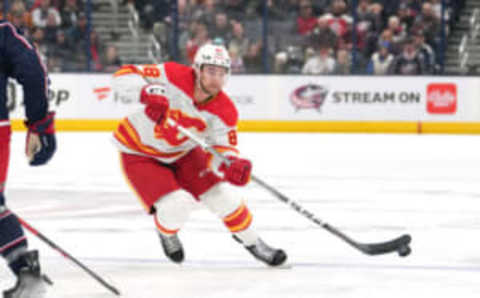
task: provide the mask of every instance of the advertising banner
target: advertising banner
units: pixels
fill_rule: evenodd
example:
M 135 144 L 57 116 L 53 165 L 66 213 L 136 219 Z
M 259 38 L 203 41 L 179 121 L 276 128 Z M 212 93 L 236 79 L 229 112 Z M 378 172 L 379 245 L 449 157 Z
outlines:
M 480 122 L 480 78 L 466 77 L 403 77 L 393 76 L 389 77 L 357 76 L 285 76 L 240 75 L 231 76 L 225 89 L 227 93 L 236 104 L 242 121 L 314 121 L 318 122 L 339 121 L 365 121 L 382 122 L 395 121 L 418 122 Z M 111 74 L 50 74 L 51 83 L 49 93 L 50 109 L 57 111 L 57 119 L 74 120 L 117 120 L 142 107 L 139 103 L 123 98 L 111 89 Z M 12 119 L 22 119 L 24 114 L 22 99 L 23 89 L 14 81 L 8 83 L 8 103 Z

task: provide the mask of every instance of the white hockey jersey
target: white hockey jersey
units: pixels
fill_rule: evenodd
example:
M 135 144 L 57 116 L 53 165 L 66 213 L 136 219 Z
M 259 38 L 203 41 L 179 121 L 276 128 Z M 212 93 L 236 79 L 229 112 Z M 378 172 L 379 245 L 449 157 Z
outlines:
M 236 127 L 238 119 L 238 113 L 232 101 L 223 91 L 206 102 L 199 104 L 195 103 L 193 96 L 195 84 L 195 73 L 193 68 L 173 62 L 169 62 L 158 65 L 125 65 L 113 75 L 113 89 L 121 96 L 134 101 L 139 101 L 142 87 L 149 83 L 156 83 L 165 85 L 166 91 L 166 96 L 169 100 L 170 106 L 168 116 L 184 127 L 206 140 L 206 142 L 221 152 L 238 153 L 235 147 L 237 143 Z M 165 122 L 160 125 L 151 120 L 143 109 L 130 115 L 123 119 L 114 133 L 114 141 L 120 151 L 127 153 L 153 157 L 165 163 L 172 163 L 185 155 L 197 145 L 179 132 L 176 128 L 171 126 Z

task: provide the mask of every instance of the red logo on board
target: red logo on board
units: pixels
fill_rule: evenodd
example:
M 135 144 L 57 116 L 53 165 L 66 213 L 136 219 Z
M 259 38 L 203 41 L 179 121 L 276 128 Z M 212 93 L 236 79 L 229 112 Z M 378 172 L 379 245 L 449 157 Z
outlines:
M 456 84 L 452 83 L 432 83 L 427 86 L 427 109 L 428 113 L 435 114 L 454 114 L 457 109 L 457 88 Z

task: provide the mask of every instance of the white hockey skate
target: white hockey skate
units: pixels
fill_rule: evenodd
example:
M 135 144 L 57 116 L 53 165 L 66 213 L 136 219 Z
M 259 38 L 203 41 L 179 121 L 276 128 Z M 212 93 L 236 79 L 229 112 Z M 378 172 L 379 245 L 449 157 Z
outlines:
M 257 259 L 261 261 L 270 266 L 279 266 L 285 263 L 287 259 L 286 253 L 282 250 L 273 248 L 267 245 L 262 239 L 258 238 L 257 242 L 253 245 L 244 247 Z M 241 239 L 240 239 L 234 235 L 233 236 L 234 239 L 239 242 L 242 243 Z
M 160 233 L 158 233 L 161 240 L 161 243 L 165 254 L 172 262 L 179 263 L 183 262 L 184 258 L 184 252 L 182 244 L 177 234 L 175 234 L 170 236 L 166 236 Z
M 4 291 L 3 296 L 5 298 L 41 298 L 45 297 L 46 293 L 46 284 L 53 284 L 47 276 L 41 274 L 39 262 L 38 257 L 38 251 L 34 250 L 35 251 L 30 251 L 21 256 L 23 258 L 27 261 L 28 267 L 22 268 L 18 276 L 17 281 L 14 287 L 8 290 Z

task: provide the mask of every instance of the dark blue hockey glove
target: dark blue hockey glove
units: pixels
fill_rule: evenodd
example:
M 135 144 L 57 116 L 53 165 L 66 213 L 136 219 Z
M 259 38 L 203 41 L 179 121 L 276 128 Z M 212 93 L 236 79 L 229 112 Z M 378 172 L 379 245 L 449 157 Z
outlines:
M 25 151 L 29 160 L 29 164 L 33 166 L 42 165 L 48 162 L 56 151 L 56 142 L 54 124 L 54 112 L 49 112 L 46 117 L 38 121 L 32 123 L 27 121 L 25 123 L 28 129 L 26 140 L 26 147 Z

